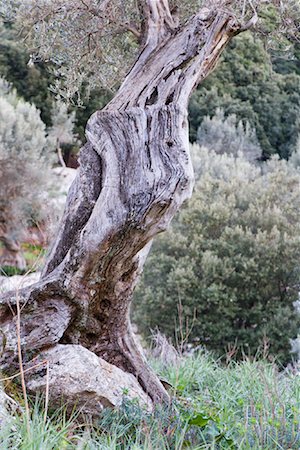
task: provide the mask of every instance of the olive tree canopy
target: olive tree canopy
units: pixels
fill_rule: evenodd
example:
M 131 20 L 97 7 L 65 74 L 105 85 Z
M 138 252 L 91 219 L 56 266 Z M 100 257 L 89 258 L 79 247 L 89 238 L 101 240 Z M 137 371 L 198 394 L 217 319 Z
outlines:
M 0 4 L 7 17 L 16 21 L 32 53 L 30 63 L 40 59 L 53 62 L 57 77 L 56 86 L 52 87 L 70 101 L 75 95 L 79 101 L 82 84 L 87 92 L 94 87 L 102 87 L 115 89 L 124 78 L 150 37 L 149 29 L 154 38 L 158 15 L 164 30 L 177 30 L 186 23 L 200 8 L 208 14 L 218 12 L 232 15 L 240 32 L 251 27 L 263 38 L 267 47 L 287 45 L 292 41 L 299 39 L 300 6 L 297 0 L 215 0 L 172 0 L 163 2 L 159 5 L 143 0 L 68 0 L 25 0 L 11 1 L 1 0 Z M 153 15 L 149 23 L 149 15 Z

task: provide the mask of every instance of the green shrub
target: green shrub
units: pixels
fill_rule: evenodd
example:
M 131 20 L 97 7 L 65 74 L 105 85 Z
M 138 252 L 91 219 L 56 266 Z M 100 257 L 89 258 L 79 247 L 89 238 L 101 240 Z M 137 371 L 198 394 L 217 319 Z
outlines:
M 218 108 L 222 108 L 226 116 L 235 114 L 237 118 L 237 122 L 246 120 L 256 132 L 258 140 L 263 151 L 263 156 L 267 158 L 275 152 L 287 159 L 290 155 L 295 145 L 299 128 L 300 98 L 300 77 L 297 73 L 281 70 L 285 75 L 274 72 L 269 55 L 262 41 L 250 33 L 244 33 L 232 41 L 225 50 L 219 64 L 213 74 L 202 82 L 191 98 L 189 107 L 190 117 L 190 140 L 196 141 L 198 127 L 206 116 L 214 117 Z M 295 68 L 299 64 L 299 52 L 295 52 L 294 61 Z M 288 66 L 290 62 L 281 58 L 282 65 Z
M 194 145 L 195 163 L 198 178 L 192 200 L 176 219 L 170 231 L 161 236 L 156 242 L 146 265 L 142 281 L 136 292 L 134 307 L 134 319 L 142 333 L 146 334 L 157 325 L 161 331 L 174 339 L 188 331 L 190 340 L 222 354 L 229 348 L 240 358 L 243 353 L 254 355 L 260 347 L 274 355 L 281 364 L 290 361 L 290 339 L 295 338 L 300 325 L 300 321 L 293 304 L 298 298 L 300 278 L 300 200 L 299 193 L 300 173 L 285 161 L 274 159 L 264 164 L 262 169 L 239 157 L 216 154 Z
M 49 166 L 49 157 L 52 144 L 47 136 L 45 126 L 40 117 L 40 112 L 32 105 L 19 98 L 16 93 L 4 79 L 0 78 L 0 240 L 4 243 L 5 251 L 1 257 L 0 265 L 15 265 L 20 269 L 25 269 L 25 262 L 20 253 L 19 239 L 24 228 L 30 220 L 38 220 L 44 218 L 47 214 L 43 192 L 50 180 Z
M 208 116 L 204 117 L 202 122 L 198 129 L 197 136 L 197 143 L 201 146 L 213 151 L 218 154 L 228 153 L 237 156 L 242 153 L 248 161 L 256 162 L 262 158 L 262 151 L 258 142 L 255 131 L 250 126 L 248 122 L 244 123 L 242 121 L 238 121 L 235 114 L 225 117 L 224 111 L 222 109 L 218 108 L 215 115 L 211 118 Z

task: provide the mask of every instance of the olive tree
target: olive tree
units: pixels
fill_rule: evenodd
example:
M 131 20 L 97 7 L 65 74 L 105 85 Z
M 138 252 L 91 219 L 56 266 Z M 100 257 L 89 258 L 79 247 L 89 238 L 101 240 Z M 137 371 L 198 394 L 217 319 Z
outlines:
M 69 192 L 64 216 L 45 263 L 40 282 L 19 291 L 17 298 L 12 292 L 1 298 L 0 323 L 6 343 L 1 360 L 1 368 L 11 373 L 19 366 L 13 314 L 19 300 L 22 310 L 20 333 L 23 347 L 28 387 L 35 392 L 48 385 L 53 402 L 63 396 L 70 402 L 83 402 L 90 412 L 96 412 L 98 405 L 114 404 L 114 399 L 108 399 L 108 388 L 100 392 L 100 386 L 113 379 L 113 391 L 127 381 L 132 389 L 154 402 L 168 402 L 169 396 L 162 384 L 147 364 L 135 340 L 129 320 L 129 310 L 133 291 L 154 237 L 166 228 L 183 201 L 190 197 L 193 185 L 193 171 L 189 152 L 187 107 L 190 94 L 213 70 L 223 50 L 234 36 L 252 27 L 257 21 L 260 3 L 264 8 L 270 2 L 250 1 L 211 1 L 204 7 L 192 1 L 144 0 L 133 1 L 59 0 L 17 2 L 20 21 L 26 28 L 34 53 L 57 61 L 62 79 L 68 80 L 67 97 L 73 96 L 76 84 L 90 79 L 92 85 L 98 81 L 109 82 L 129 69 L 114 97 L 105 108 L 94 113 L 88 121 L 86 129 L 87 142 L 81 150 L 78 174 Z M 49 374 L 35 365 L 48 359 L 50 365 Z M 285 19 L 285 6 L 275 4 L 274 8 L 283 8 L 281 16 Z

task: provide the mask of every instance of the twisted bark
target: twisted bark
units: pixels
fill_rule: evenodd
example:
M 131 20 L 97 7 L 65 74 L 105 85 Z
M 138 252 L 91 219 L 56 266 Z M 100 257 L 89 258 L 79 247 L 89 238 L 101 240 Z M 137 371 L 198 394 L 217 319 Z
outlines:
M 229 13 L 203 9 L 183 27 L 179 28 L 169 9 L 167 0 L 149 0 L 144 3 L 144 46 L 134 65 L 113 100 L 101 111 L 96 112 L 89 120 L 86 129 L 87 143 L 81 150 L 78 174 L 69 192 L 64 216 L 56 239 L 51 248 L 40 281 L 31 287 L 21 290 L 18 295 L 22 310 L 21 335 L 26 367 L 30 367 L 54 349 L 57 363 L 61 349 L 83 347 L 98 357 L 134 376 L 143 391 L 155 402 L 168 401 L 168 395 L 163 386 L 147 364 L 135 340 L 130 326 L 129 311 L 132 294 L 151 244 L 152 239 L 166 228 L 183 201 L 192 195 L 193 172 L 189 153 L 187 111 L 188 99 L 192 91 L 213 69 L 223 49 L 232 37 L 241 27 Z M 0 325 L 4 337 L 1 366 L 7 373 L 17 369 L 17 356 L 14 317 L 17 296 L 11 292 L 0 300 Z M 44 382 L 45 375 L 34 369 L 27 374 L 30 387 L 36 391 Z M 59 392 L 67 396 L 68 389 L 62 386 Z M 75 368 L 69 367 L 70 374 Z

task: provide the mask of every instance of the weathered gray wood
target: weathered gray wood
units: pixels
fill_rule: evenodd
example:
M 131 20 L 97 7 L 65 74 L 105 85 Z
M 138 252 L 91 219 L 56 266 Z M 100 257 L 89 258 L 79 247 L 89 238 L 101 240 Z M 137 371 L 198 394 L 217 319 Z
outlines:
M 89 120 L 86 131 L 88 142 L 81 151 L 79 172 L 69 192 L 65 213 L 56 239 L 49 253 L 40 281 L 32 286 L 19 291 L 18 296 L 22 309 L 21 334 L 26 364 L 31 364 L 33 359 L 47 349 L 57 354 L 55 349 L 70 345 L 83 347 L 102 359 L 135 377 L 145 393 L 155 402 L 168 400 L 167 392 L 147 364 L 131 330 L 129 312 L 132 294 L 151 244 L 152 239 L 166 228 L 181 204 L 191 195 L 193 184 L 193 172 L 189 152 L 188 137 L 187 104 L 190 93 L 211 71 L 225 46 L 240 27 L 229 13 L 203 9 L 181 29 L 173 19 L 166 0 L 150 0 L 144 3 L 145 31 L 144 47 L 117 94 L 104 110 L 96 112 Z M 3 331 L 3 353 L 0 364 L 7 372 L 16 370 L 18 362 L 13 314 L 17 297 L 13 294 L 7 294 L 0 299 L 0 325 Z M 28 371 L 27 377 L 32 390 L 36 384 L 32 382 Z M 58 391 L 63 394 L 63 386 Z

